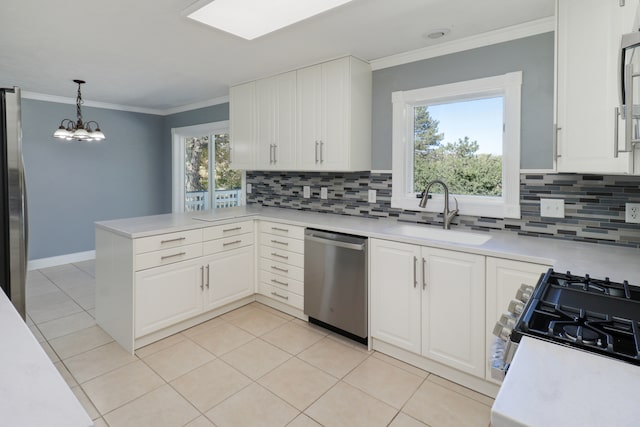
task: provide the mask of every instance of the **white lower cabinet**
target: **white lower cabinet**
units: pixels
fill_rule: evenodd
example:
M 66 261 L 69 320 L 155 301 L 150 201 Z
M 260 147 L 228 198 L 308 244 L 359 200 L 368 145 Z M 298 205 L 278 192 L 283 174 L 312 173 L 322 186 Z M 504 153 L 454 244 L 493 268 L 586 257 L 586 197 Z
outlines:
M 187 261 L 137 272 L 135 279 L 135 321 L 135 338 L 140 337 L 208 311 L 254 294 L 254 266 L 253 246 L 248 246 L 191 261 Z
M 203 260 L 205 270 L 204 307 L 204 311 L 213 309 L 254 294 L 254 246 L 248 246 L 208 257 Z
M 370 280 L 371 302 L 371 333 L 372 337 L 478 377 L 485 377 L 485 309 L 484 305 L 485 283 L 485 256 L 375 239 L 371 239 L 371 271 Z
M 265 221 L 260 221 L 259 231 L 258 293 L 270 299 L 291 307 L 302 313 L 304 306 L 304 228 L 296 226 Z
M 174 264 L 136 272 L 134 297 L 135 303 L 134 311 L 135 337 L 139 337 L 195 316 L 202 312 L 202 288 L 201 261 L 186 261 Z

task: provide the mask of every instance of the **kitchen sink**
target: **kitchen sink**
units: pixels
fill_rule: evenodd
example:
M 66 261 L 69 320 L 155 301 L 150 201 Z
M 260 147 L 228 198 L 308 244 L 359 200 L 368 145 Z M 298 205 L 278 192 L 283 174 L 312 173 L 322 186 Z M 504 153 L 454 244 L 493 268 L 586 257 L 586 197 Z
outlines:
M 448 230 L 416 225 L 398 225 L 382 230 L 388 233 L 399 234 L 410 237 L 420 238 L 455 243 L 474 245 L 482 245 L 491 239 L 491 235 L 452 230 Z

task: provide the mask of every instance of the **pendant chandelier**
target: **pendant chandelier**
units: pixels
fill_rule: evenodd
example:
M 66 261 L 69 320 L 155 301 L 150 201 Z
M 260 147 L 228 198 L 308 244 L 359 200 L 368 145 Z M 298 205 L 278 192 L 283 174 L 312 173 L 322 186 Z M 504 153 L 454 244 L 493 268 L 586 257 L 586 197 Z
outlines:
M 93 141 L 100 141 L 105 139 L 105 134 L 101 131 L 98 123 L 94 121 L 83 122 L 82 115 L 81 106 L 83 103 L 81 92 L 81 85 L 87 82 L 80 80 L 73 80 L 78 86 L 76 102 L 76 106 L 77 120 L 65 119 L 62 120 L 59 128 L 54 132 L 53 136 L 60 139 L 82 141 L 86 142 Z

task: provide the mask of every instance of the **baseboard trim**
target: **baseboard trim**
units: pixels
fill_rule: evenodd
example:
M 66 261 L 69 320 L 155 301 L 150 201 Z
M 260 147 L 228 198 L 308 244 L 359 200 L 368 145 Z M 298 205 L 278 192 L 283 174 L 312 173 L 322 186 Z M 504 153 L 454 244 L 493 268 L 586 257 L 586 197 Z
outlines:
M 85 261 L 95 259 L 95 249 L 90 251 L 80 252 L 45 258 L 42 258 L 28 261 L 27 268 L 29 271 L 38 269 L 52 267 L 77 262 Z

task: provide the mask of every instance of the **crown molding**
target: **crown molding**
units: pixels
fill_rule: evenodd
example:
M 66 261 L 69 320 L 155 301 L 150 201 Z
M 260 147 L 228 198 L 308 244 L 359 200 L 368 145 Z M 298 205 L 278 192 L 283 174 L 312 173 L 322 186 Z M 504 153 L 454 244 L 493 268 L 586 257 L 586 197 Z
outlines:
M 373 71 L 395 66 L 449 54 L 482 47 L 553 31 L 555 30 L 555 16 L 549 17 L 480 34 L 449 42 L 397 54 L 369 61 Z
M 83 99 L 83 106 L 107 109 L 132 112 L 157 115 L 165 116 L 197 109 L 229 102 L 229 96 L 222 96 L 216 98 L 182 106 L 163 110 L 107 103 L 87 100 Z M 76 98 L 65 97 L 27 91 L 22 91 L 22 98 L 49 102 L 76 105 Z
M 83 99 L 83 106 L 115 110 L 134 112 L 158 115 L 163 115 L 162 110 L 121 105 L 87 100 Z M 36 92 L 22 91 L 22 98 L 58 103 L 76 105 L 76 98 L 72 98 L 38 93 Z
M 163 110 L 161 110 L 161 115 L 169 115 L 197 109 L 230 102 L 229 101 L 229 96 L 223 96 L 215 98 L 195 103 Z

